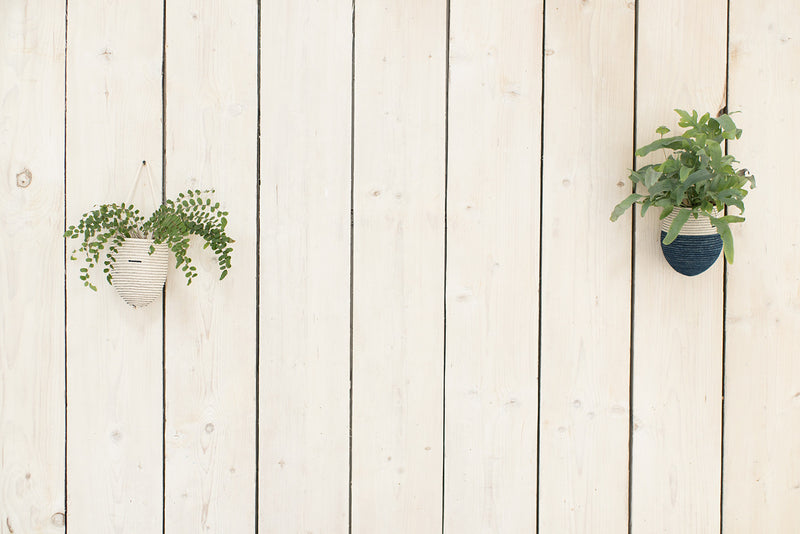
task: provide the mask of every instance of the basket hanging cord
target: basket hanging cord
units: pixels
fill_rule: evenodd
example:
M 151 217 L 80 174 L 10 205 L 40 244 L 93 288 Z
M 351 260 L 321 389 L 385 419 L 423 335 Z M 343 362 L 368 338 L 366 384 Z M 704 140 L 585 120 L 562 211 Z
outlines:
M 156 210 L 161 203 L 157 199 L 155 192 L 151 171 L 149 166 L 145 160 L 143 160 L 137 171 L 134 182 L 125 201 L 129 206 L 132 202 L 134 193 L 142 175 L 142 168 L 146 169 L 147 173 L 148 183 L 152 201 Z

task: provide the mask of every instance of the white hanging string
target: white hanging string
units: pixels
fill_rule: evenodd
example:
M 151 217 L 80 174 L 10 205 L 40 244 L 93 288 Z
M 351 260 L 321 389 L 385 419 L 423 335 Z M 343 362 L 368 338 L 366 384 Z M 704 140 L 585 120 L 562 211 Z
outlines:
M 136 188 L 141 178 L 142 168 L 146 168 L 149 188 L 151 194 L 151 198 L 153 202 L 154 209 L 157 209 L 160 204 L 157 200 L 153 183 L 152 175 L 149 166 L 146 161 L 142 161 L 142 164 L 138 168 L 134 182 L 128 195 L 125 201 L 126 205 L 131 205 Z
M 139 166 L 135 177 L 134 182 L 124 203 L 129 206 L 132 204 L 134 194 L 141 178 L 142 172 L 142 168 L 145 168 L 147 172 L 147 179 L 153 205 L 153 209 L 157 210 L 160 203 L 157 199 L 153 183 L 152 175 L 149 166 L 145 160 L 143 160 L 141 165 Z M 132 234 L 128 237 L 147 238 L 148 236 L 142 233 L 139 228 L 132 230 Z

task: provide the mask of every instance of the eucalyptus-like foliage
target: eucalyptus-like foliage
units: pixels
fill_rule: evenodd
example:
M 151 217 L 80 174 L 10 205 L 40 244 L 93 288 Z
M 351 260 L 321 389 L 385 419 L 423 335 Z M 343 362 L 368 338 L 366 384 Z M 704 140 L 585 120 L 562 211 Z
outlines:
M 222 280 L 226 277 L 231 266 L 232 240 L 225 232 L 228 212 L 221 209 L 219 203 L 211 200 L 214 190 L 190 190 L 177 196 L 176 200 L 167 200 L 146 220 L 133 205 L 119 204 L 104 204 L 83 215 L 77 225 L 70 226 L 64 234 L 66 238 L 80 239 L 80 247 L 72 251 L 71 260 L 77 260 L 79 255 L 88 264 L 80 269 L 80 278 L 86 287 L 96 291 L 96 286 L 90 282 L 90 269 L 102 262 L 108 283 L 112 282 L 115 257 L 125 238 L 138 238 L 153 239 L 155 244 L 165 243 L 176 257 L 176 268 L 181 268 L 187 279 L 187 286 L 197 274 L 196 269 L 188 255 L 191 235 L 197 235 L 205 241 L 203 248 L 211 248 L 217 258 Z M 150 254 L 156 250 L 151 244 Z
M 707 216 L 722 238 L 725 257 L 730 264 L 734 261 L 733 237 L 728 224 L 743 222 L 745 217 L 722 214 L 727 206 L 736 206 L 743 214 L 744 208 L 743 198 L 749 193 L 744 187 L 749 181 L 751 190 L 755 187 L 755 178 L 745 169 L 735 169 L 734 164 L 738 162 L 733 155 L 723 155 L 723 143 L 727 140 L 739 139 L 742 133 L 728 114 L 722 114 L 715 118 L 710 117 L 709 112 L 699 117 L 697 111 L 688 112 L 676 109 L 680 119 L 678 125 L 686 129 L 680 136 L 664 137 L 670 130 L 665 126 L 660 126 L 656 131 L 662 138 L 636 150 L 636 156 L 643 156 L 660 149 L 664 150 L 665 158 L 661 163 L 646 165 L 630 173 L 629 178 L 634 184 L 642 184 L 647 190 L 647 195 L 633 193 L 616 206 L 611 215 L 611 220 L 615 221 L 634 204 L 641 204 L 641 216 L 652 206 L 663 208 L 659 218 L 664 220 L 675 208 L 686 208 L 675 217 L 664 240 L 665 245 L 671 244 L 689 217 Z

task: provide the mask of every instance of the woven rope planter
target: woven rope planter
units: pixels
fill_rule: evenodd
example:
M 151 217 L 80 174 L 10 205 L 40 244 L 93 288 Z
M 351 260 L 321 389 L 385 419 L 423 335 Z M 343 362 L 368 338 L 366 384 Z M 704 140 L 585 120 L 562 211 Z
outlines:
M 148 305 L 161 295 L 167 273 L 169 257 L 169 251 L 166 244 L 154 244 L 155 251 L 149 255 L 150 248 L 154 243 L 152 239 L 127 238 L 119 248 L 113 265 L 112 284 L 124 301 L 130 305 L 137 308 Z
M 710 223 L 708 217 L 701 216 L 696 219 L 691 215 L 674 241 L 668 245 L 664 245 L 663 241 L 672 223 L 680 210 L 675 209 L 671 214 L 661 221 L 661 247 L 665 258 L 676 271 L 687 276 L 694 276 L 702 273 L 712 266 L 719 256 L 723 246 L 722 240 L 716 230 Z

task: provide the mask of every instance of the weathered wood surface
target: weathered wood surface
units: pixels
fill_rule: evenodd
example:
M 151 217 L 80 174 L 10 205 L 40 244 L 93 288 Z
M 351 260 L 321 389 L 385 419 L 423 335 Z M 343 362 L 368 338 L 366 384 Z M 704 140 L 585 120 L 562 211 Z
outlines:
M 352 3 L 338 0 L 262 2 L 261 25 L 261 123 L 260 386 L 259 526 L 261 532 L 306 532 L 340 534 L 348 532 L 349 487 L 350 249 Z
M 162 426 L 163 420 L 161 299 L 140 310 L 126 305 L 98 272 L 95 276 L 97 294 L 84 288 L 78 278 L 76 261 L 67 264 L 67 377 L 68 391 L 67 496 L 68 520 L 70 532 L 144 533 L 162 530 Z M 73 223 L 95 204 L 124 201 L 141 160 L 149 161 L 157 190 L 161 185 L 162 35 L 163 3 L 149 0 L 135 3 L 90 1 L 70 4 L 67 49 L 67 146 L 66 184 L 67 220 Z M 136 194 L 134 199 L 143 203 L 148 194 Z M 139 206 L 152 211 L 152 203 Z
M 731 25 L 729 99 L 730 110 L 743 112 L 734 117 L 744 133 L 740 141 L 731 142 L 729 150 L 756 175 L 758 186 L 747 199 L 744 223 L 735 229 L 735 263 L 727 271 L 725 417 L 723 497 L 723 532 L 733 534 L 756 532 L 800 532 L 800 362 L 798 344 L 800 337 L 800 226 L 794 213 L 799 189 L 796 170 L 800 164 L 795 133 L 800 117 L 796 104 L 800 58 L 800 6 L 794 4 L 758 6 L 732 2 L 730 18 Z
M 4 2 L 0 4 L 0 192 L 0 362 L 0 532 L 53 533 L 64 531 L 64 455 L 65 421 L 63 241 L 64 193 L 64 2 Z
M 161 531 L 365 533 L 488 532 L 635 532 L 792 532 L 800 529 L 797 333 L 797 236 L 792 209 L 798 51 L 798 8 L 731 4 L 728 47 L 725 0 L 542 2 L 301 1 L 77 2 L 7 0 L 0 9 L 0 534 L 63 532 L 65 512 L 74 532 L 148 533 Z M 746 134 L 729 148 L 760 178 L 742 226 L 735 228 L 737 259 L 725 277 L 722 261 L 696 279 L 674 274 L 661 257 L 656 211 L 636 220 L 632 248 L 630 215 L 612 225 L 607 215 L 626 192 L 632 148 L 650 141 L 660 123 L 675 126 L 673 107 L 715 111 L 728 105 Z M 142 159 L 170 197 L 189 187 L 214 187 L 230 214 L 234 270 L 219 283 L 214 260 L 195 243 L 200 277 L 188 288 L 178 272 L 169 274 L 166 302 L 131 310 L 97 274 L 98 293 L 82 288 L 76 263 L 63 260 L 62 228 L 97 203 L 124 200 Z M 133 195 L 148 211 L 154 207 L 144 186 Z
M 188 288 L 182 271 L 171 269 L 167 281 L 165 327 L 166 424 L 165 447 L 165 527 L 167 532 L 190 532 L 241 533 L 255 530 L 255 473 L 256 265 L 256 147 L 258 86 L 257 81 L 257 6 L 253 3 L 206 0 L 190 5 L 168 1 L 166 16 L 166 188 L 169 199 L 188 189 L 216 189 L 215 197 L 230 214 L 227 232 L 235 241 L 235 266 L 221 283 L 216 258 L 196 240 L 192 245 L 192 257 L 199 274 Z
M 635 13 L 632 5 L 616 1 L 600 1 L 589 3 L 547 4 L 545 50 L 542 264 L 541 408 L 539 507 L 541 533 L 626 532 L 628 520 L 628 479 L 631 253 L 630 214 L 613 225 L 608 219 L 611 207 L 629 191 L 627 176 L 633 140 L 634 36 Z
M 354 214 L 353 260 L 352 533 L 421 533 L 441 532 L 442 498 L 442 432 L 444 313 L 445 112 L 447 3 L 440 0 L 427 2 L 360 2 L 355 5 Z
M 633 532 L 718 532 L 719 522 L 723 312 L 722 288 L 723 274 L 722 258 L 704 274 L 691 278 L 676 273 L 662 257 L 657 209 L 640 218 L 637 209 L 635 250 L 633 340 L 633 426 L 631 508 L 631 523 Z M 726 2 L 722 0 L 697 3 L 690 0 L 667 2 L 648 0 L 639 3 L 636 126 L 636 147 L 644 146 L 656 137 L 655 130 L 662 123 L 675 130 L 678 120 L 673 108 L 717 111 L 725 106 Z M 718 21 L 719 31 L 698 31 L 690 21 Z M 648 163 L 652 159 L 637 159 L 637 165 Z
M 446 532 L 534 532 L 536 524 L 537 384 L 539 225 L 542 23 L 541 1 L 454 3 L 451 7 L 448 173 L 446 408 L 444 526 Z

